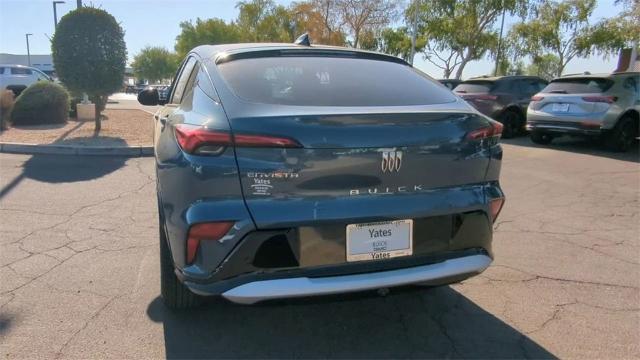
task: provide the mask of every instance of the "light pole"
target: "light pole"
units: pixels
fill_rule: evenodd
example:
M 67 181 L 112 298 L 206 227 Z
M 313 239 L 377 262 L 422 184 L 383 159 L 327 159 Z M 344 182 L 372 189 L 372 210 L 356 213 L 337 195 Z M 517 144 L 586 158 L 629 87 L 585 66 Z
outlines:
M 82 0 L 77 0 L 77 8 L 81 8 L 82 6 Z
M 25 34 L 27 50 L 28 61 L 28 65 L 31 66 L 30 56 L 29 41 L 29 36 L 34 35 L 30 33 L 26 33 L 28 34 Z
M 54 21 L 54 32 L 56 27 L 57 29 L 57 24 L 58 20 L 57 15 L 57 8 L 56 10 L 57 4 L 63 4 L 66 2 L 64 1 L 53 1 L 52 3 L 53 7 Z
M 415 51 L 417 32 L 418 7 L 420 2 L 419 0 L 415 0 L 413 3 L 414 8 L 413 15 L 413 21 L 411 35 L 411 46 L 409 59 L 409 63 L 413 66 L 414 55 L 415 57 Z
M 496 61 L 494 73 L 494 76 L 497 76 L 500 60 L 501 53 L 502 41 L 504 25 L 505 16 L 504 1 L 503 2 L 502 17 L 501 21 L 500 34 L 497 48 Z

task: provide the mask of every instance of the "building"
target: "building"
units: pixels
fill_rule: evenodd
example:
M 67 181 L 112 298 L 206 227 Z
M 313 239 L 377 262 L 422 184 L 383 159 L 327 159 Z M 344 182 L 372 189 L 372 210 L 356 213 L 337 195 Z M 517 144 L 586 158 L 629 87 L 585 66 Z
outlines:
M 30 57 L 31 64 L 29 66 L 29 57 L 26 55 L 0 53 L 0 64 L 14 64 L 34 67 L 44 72 L 49 75 L 54 75 L 55 70 L 51 54 L 43 55 L 31 54 Z M 135 79 L 133 77 L 133 71 L 131 67 L 127 66 L 125 69 L 125 82 L 128 83 L 132 81 L 135 83 Z
M 40 70 L 51 76 L 54 71 L 55 72 L 51 54 L 44 55 L 40 55 L 34 54 L 30 55 L 30 60 L 31 64 L 29 64 L 29 57 L 26 55 L 9 54 L 5 53 L 0 53 L 0 64 L 15 64 L 27 66 L 31 66 Z
M 630 48 L 621 50 L 619 55 L 617 68 L 616 68 L 615 72 L 626 72 L 624 71 L 633 72 L 640 72 L 640 52 L 638 48 Z

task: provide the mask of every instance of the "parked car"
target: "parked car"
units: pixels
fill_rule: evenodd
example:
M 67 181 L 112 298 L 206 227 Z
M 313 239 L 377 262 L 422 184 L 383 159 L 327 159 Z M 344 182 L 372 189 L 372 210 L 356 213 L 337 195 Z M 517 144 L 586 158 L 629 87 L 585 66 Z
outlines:
M 602 138 L 609 149 L 626 152 L 640 135 L 640 73 L 628 72 L 626 73 L 600 74 L 586 74 L 561 77 L 554 80 L 531 100 L 527 114 L 527 128 L 531 133 L 531 141 L 540 144 L 549 144 L 555 137 L 567 134 Z
M 458 79 L 439 79 L 438 81 L 444 85 L 451 90 L 455 89 L 461 82 L 462 84 L 462 80 Z
M 22 91 L 32 84 L 38 81 L 53 81 L 48 75 L 36 68 L 19 65 L 3 64 L 0 67 L 0 90 L 12 90 L 17 97 Z
M 196 47 L 181 64 L 167 101 L 160 101 L 157 89 L 148 88 L 137 96 L 142 105 L 166 105 L 156 112 L 155 151 L 160 228 L 161 292 L 166 305 L 173 308 L 187 308 L 200 302 L 197 295 L 220 296 L 235 302 L 248 304 L 271 299 L 342 293 L 413 284 L 439 285 L 455 282 L 482 272 L 492 262 L 492 226 L 505 200 L 499 182 L 502 151 L 498 140 L 503 126 L 480 113 L 398 57 L 353 49 L 289 44 L 232 44 Z
M 526 110 L 532 96 L 541 90 L 547 85 L 547 81 L 541 78 L 533 76 L 511 76 L 489 77 L 485 76 L 464 81 L 453 90 L 459 95 L 482 113 L 504 124 L 503 137 L 510 138 L 525 131 L 526 115 Z

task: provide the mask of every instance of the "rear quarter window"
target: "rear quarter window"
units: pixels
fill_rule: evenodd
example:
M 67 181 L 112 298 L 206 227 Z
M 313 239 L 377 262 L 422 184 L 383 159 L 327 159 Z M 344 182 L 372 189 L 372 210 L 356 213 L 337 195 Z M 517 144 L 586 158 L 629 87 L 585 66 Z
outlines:
M 489 92 L 495 87 L 495 83 L 491 81 L 470 81 L 468 82 L 464 82 L 458 85 L 455 89 L 456 92 L 469 93 L 480 93 Z
M 30 75 L 32 74 L 32 70 L 27 68 L 11 68 L 11 74 L 14 75 Z
M 216 65 L 230 90 L 237 96 L 250 102 L 272 104 L 302 106 L 395 106 L 426 105 L 456 101 L 454 96 L 418 71 L 408 66 L 391 62 L 377 60 L 335 57 L 287 56 L 240 59 Z
M 607 91 L 613 84 L 612 80 L 604 78 L 572 78 L 570 79 L 557 79 L 548 84 L 542 91 L 544 93 L 561 93 L 572 94 L 595 93 L 599 93 Z

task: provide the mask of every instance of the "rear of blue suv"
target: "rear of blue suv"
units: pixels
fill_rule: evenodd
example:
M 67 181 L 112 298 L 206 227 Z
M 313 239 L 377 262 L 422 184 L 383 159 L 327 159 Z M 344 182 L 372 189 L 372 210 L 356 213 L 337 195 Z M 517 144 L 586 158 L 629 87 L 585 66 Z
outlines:
M 186 308 L 197 304 L 201 296 L 222 296 L 234 302 L 248 304 L 271 299 L 332 294 L 415 284 L 440 285 L 458 281 L 482 272 L 491 262 L 492 225 L 505 199 L 498 182 L 502 153 L 498 140 L 503 128 L 400 59 L 380 54 L 338 48 L 273 44 L 241 44 L 197 47 L 183 63 L 173 84 L 170 99 L 156 115 L 155 147 L 160 225 L 162 298 L 170 308 Z M 159 103 L 152 88 L 138 95 L 143 104 Z

